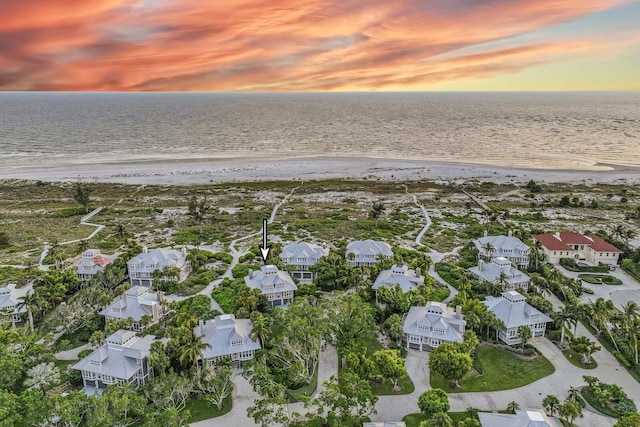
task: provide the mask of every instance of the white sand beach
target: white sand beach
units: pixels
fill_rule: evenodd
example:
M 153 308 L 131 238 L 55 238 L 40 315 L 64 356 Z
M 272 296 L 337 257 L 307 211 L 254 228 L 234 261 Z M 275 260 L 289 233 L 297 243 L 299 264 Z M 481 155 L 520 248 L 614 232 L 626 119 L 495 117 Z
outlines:
M 25 179 L 49 181 L 74 181 L 78 179 L 135 184 L 175 184 L 179 185 L 211 183 L 222 183 L 277 180 L 317 180 L 333 178 L 350 179 L 413 180 L 429 179 L 436 180 L 475 179 L 496 182 L 518 182 L 532 180 L 548 182 L 587 183 L 640 183 L 640 168 L 622 165 L 602 164 L 590 165 L 576 164 L 574 169 L 561 168 L 553 169 L 553 164 L 544 165 L 548 168 L 519 168 L 467 163 L 407 160 L 361 157 L 300 157 L 283 159 L 271 158 L 176 159 L 157 159 L 91 163 L 63 162 L 24 165 L 0 166 L 0 179 Z

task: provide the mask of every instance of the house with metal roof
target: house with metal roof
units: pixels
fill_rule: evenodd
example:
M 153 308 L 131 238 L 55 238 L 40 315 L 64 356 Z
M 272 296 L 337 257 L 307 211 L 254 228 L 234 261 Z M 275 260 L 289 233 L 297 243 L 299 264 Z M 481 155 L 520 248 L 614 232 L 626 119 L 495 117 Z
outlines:
M 346 257 L 350 266 L 374 266 L 381 258 L 391 258 L 393 255 L 391 248 L 387 243 L 381 241 L 367 240 L 350 242 L 347 246 L 346 253 Z
M 22 321 L 23 315 L 27 310 L 25 306 L 18 308 L 18 304 L 15 297 L 12 295 L 15 288 L 15 284 L 8 284 L 0 287 L 0 322 L 10 322 L 13 326 Z
M 478 259 L 484 258 L 491 259 L 495 257 L 503 257 L 509 260 L 519 268 L 527 268 L 529 263 L 529 258 L 530 248 L 519 239 L 512 236 L 510 232 L 508 236 L 501 235 L 497 236 L 486 236 L 472 241 L 474 245 L 478 250 Z
M 536 409 L 527 409 L 523 410 L 516 410 L 516 414 L 506 414 L 478 412 L 479 421 L 482 427 L 563 427 L 559 419 L 547 416 L 542 410 Z
M 468 269 L 474 277 L 481 281 L 497 284 L 503 279 L 506 281 L 504 290 L 508 291 L 520 289 L 527 289 L 530 282 L 530 277 L 513 266 L 510 260 L 504 257 L 495 257 L 488 263 L 482 259 L 478 260 L 478 265 Z
M 102 254 L 99 249 L 89 249 L 84 251 L 80 257 L 73 262 L 72 267 L 76 267 L 78 276 L 81 281 L 85 283 L 92 279 L 97 272 L 104 270 L 105 266 L 113 261 L 113 257 L 109 257 Z
M 107 321 L 132 318 L 134 322 L 129 329 L 135 331 L 141 331 L 149 326 L 159 322 L 165 315 L 165 309 L 161 303 L 164 299 L 164 292 L 151 292 L 148 287 L 140 286 L 135 286 L 126 291 L 125 293 L 116 299 L 108 306 L 99 313 L 105 317 Z M 142 323 L 142 319 L 145 315 L 150 316 L 150 322 L 144 326 Z
M 148 366 L 147 360 L 152 342 L 156 339 L 154 335 L 148 335 L 141 337 L 137 337 L 135 332 L 126 330 L 119 330 L 105 339 L 105 343 L 85 358 L 70 367 L 81 372 L 84 386 L 84 391 L 88 394 L 99 393 L 110 384 L 129 384 L 140 385 L 146 383 L 153 374 L 152 368 Z
M 505 325 L 504 329 L 498 331 L 498 338 L 509 345 L 517 344 L 522 342 L 517 330 L 521 326 L 527 326 L 531 329 L 532 337 L 539 337 L 544 336 L 547 323 L 553 320 L 534 307 L 526 303 L 525 297 L 516 291 L 508 291 L 502 293 L 501 297 L 486 296 L 484 303 L 488 310 L 492 312 L 498 319 L 503 321 Z
M 288 272 L 279 270 L 275 265 L 268 265 L 261 267 L 260 271 L 249 270 L 249 275 L 244 278 L 245 282 L 250 288 L 259 290 L 264 295 L 265 295 L 270 306 L 280 306 L 285 305 L 293 300 L 294 294 L 297 290 L 297 286 L 291 277 Z
M 191 271 L 191 264 L 187 259 L 187 251 L 184 247 L 180 250 L 176 250 L 167 248 L 158 248 L 150 251 L 144 246 L 143 252 L 127 262 L 128 273 L 130 282 L 132 286 L 152 286 L 154 278 L 154 271 L 161 271 L 165 268 L 176 268 L 178 271 L 178 282 L 184 281 L 188 276 Z M 175 279 L 163 276 L 160 280 L 166 281 Z
M 252 359 L 256 350 L 261 348 L 260 344 L 251 338 L 251 332 L 253 328 L 252 322 L 248 319 L 236 319 L 233 314 L 223 314 L 216 317 L 205 322 L 201 320 L 198 326 L 194 328 L 194 335 L 202 337 L 202 342 L 211 346 L 204 350 L 202 360 L 213 363 L 222 359 L 228 358 L 232 361 L 240 364 L 244 361 Z
M 558 232 L 554 233 L 550 233 L 534 235 L 534 239 L 541 243 L 548 262 L 554 263 L 558 263 L 561 258 L 572 258 L 577 261 L 585 262 L 594 265 L 601 263 L 609 265 L 616 265 L 622 251 L 594 234 L 586 235 L 573 232 Z
M 407 343 L 407 349 L 416 349 L 422 351 L 427 351 L 437 347 L 443 342 L 450 343 L 462 343 L 465 330 L 466 322 L 461 312 L 461 307 L 457 306 L 455 310 L 449 307 L 445 303 L 429 301 L 424 307 L 411 307 L 408 313 L 404 316 L 403 323 L 403 330 L 405 334 Z
M 292 243 L 284 247 L 280 256 L 286 266 L 292 266 L 291 275 L 302 283 L 311 283 L 315 278 L 316 274 L 309 271 L 309 268 L 316 264 L 318 260 L 329 253 L 328 249 L 317 245 L 304 242 Z
M 406 425 L 403 421 L 400 421 L 396 422 L 364 422 L 361 427 L 406 427 Z
M 382 287 L 391 288 L 400 287 L 404 293 L 417 289 L 420 285 L 424 283 L 424 278 L 419 269 L 415 270 L 410 270 L 406 264 L 404 265 L 395 265 L 390 269 L 381 271 L 373 284 L 372 288 L 377 294 L 378 289 Z

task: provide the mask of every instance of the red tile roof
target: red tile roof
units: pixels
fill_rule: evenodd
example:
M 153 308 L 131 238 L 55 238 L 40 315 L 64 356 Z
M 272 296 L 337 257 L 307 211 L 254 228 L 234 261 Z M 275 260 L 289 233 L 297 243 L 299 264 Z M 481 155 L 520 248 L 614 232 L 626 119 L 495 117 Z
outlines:
M 554 234 L 548 233 L 544 234 L 534 235 L 533 238 L 541 242 L 543 246 L 550 250 L 572 251 L 573 249 L 568 246 L 563 242 L 557 238 Z
M 93 258 L 93 262 L 101 266 L 104 266 L 112 261 L 112 259 L 110 258 L 99 256 L 97 256 Z
M 587 245 L 591 245 L 593 242 L 583 235 L 579 233 L 571 232 L 560 232 L 560 237 L 563 242 L 567 244 L 576 244 L 580 245 L 584 244 Z
M 622 251 L 604 240 L 596 235 L 591 235 L 587 236 L 594 241 L 591 246 L 594 251 L 601 252 L 617 252 L 621 253 Z

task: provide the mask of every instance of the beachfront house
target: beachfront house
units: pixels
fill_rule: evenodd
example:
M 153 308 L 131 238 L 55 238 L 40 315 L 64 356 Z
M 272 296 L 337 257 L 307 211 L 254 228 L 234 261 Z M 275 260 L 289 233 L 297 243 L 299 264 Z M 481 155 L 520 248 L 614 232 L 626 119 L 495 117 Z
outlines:
M 15 284 L 8 284 L 0 287 L 0 322 L 9 322 L 15 327 L 17 323 L 21 322 L 24 315 L 27 311 L 26 307 L 22 306 L 18 308 L 16 298 L 13 294 L 15 289 Z
M 525 297 L 516 291 L 508 291 L 503 293 L 500 297 L 487 296 L 484 302 L 488 310 L 494 314 L 496 318 L 504 322 L 505 328 L 498 331 L 498 338 L 507 344 L 512 345 L 521 343 L 521 339 L 518 334 L 518 327 L 523 326 L 527 326 L 531 329 L 532 337 L 539 337 L 544 336 L 547 323 L 553 320 L 537 309 L 526 303 Z
M 556 418 L 547 416 L 545 412 L 539 409 L 525 409 L 523 410 L 516 410 L 516 414 L 509 414 L 478 412 L 478 417 L 482 427 L 561 427 L 564 425 Z
M 141 331 L 154 324 L 158 323 L 166 314 L 165 308 L 162 304 L 164 297 L 164 292 L 151 292 L 148 287 L 140 286 L 134 286 L 128 290 L 99 313 L 105 317 L 107 322 L 109 321 L 132 318 L 133 322 L 129 329 L 136 331 Z
M 297 286 L 291 277 L 288 272 L 279 270 L 275 265 L 267 265 L 262 267 L 260 271 L 249 270 L 249 275 L 244 278 L 246 285 L 253 289 L 259 289 L 263 295 L 265 295 L 270 306 L 272 307 L 285 305 L 293 300 L 294 294 L 297 290 Z
M 601 263 L 613 266 L 617 264 L 619 258 L 622 251 L 596 235 L 592 234 L 588 235 L 572 232 L 558 232 L 534 235 L 534 239 L 540 242 L 543 248 L 547 260 L 552 263 L 558 263 L 561 258 L 573 258 L 576 262 L 580 261 L 592 265 L 597 265 Z
M 112 384 L 127 384 L 140 385 L 146 383 L 153 375 L 152 368 L 148 365 L 147 360 L 152 342 L 156 339 L 154 335 L 147 335 L 139 338 L 134 331 L 119 330 L 105 339 L 105 343 L 83 359 L 71 366 L 72 369 L 81 371 L 84 388 L 84 392 L 90 395 L 94 393 L 101 393 L 103 389 Z
M 233 314 L 223 314 L 207 321 L 200 321 L 199 325 L 194 328 L 194 335 L 202 337 L 202 342 L 211 345 L 203 351 L 202 360 L 211 363 L 227 358 L 239 366 L 244 362 L 253 358 L 256 350 L 261 348 L 259 343 L 251 338 L 251 332 L 253 327 L 252 322 L 248 319 L 236 319 Z
M 298 243 L 291 243 L 284 247 L 280 255 L 285 265 L 293 267 L 291 275 L 302 283 L 310 283 L 315 279 L 316 274 L 309 271 L 309 268 L 316 264 L 321 257 L 328 255 L 328 249 L 320 246 L 303 242 Z
M 345 255 L 350 266 L 374 266 L 381 258 L 391 258 L 393 255 L 391 248 L 388 244 L 380 241 L 368 240 L 350 242 L 347 246 L 346 253 Z
M 465 330 L 466 322 L 461 312 L 461 307 L 457 306 L 455 310 L 449 307 L 444 303 L 430 301 L 423 307 L 411 307 L 408 313 L 404 316 L 403 323 L 403 329 L 406 337 L 407 345 L 407 349 L 414 349 L 422 351 L 427 351 L 437 347 L 442 343 L 462 343 Z
M 73 262 L 72 267 L 77 267 L 77 274 L 82 283 L 84 284 L 90 280 L 100 271 L 104 270 L 105 266 L 113 261 L 113 257 L 102 255 L 99 249 L 88 249 L 82 253 L 80 257 Z
M 181 250 L 177 250 L 166 248 L 159 248 L 149 251 L 145 246 L 142 253 L 128 261 L 127 264 L 129 279 L 132 286 L 152 286 L 154 278 L 154 271 L 166 271 L 165 268 L 172 269 L 177 272 L 176 277 L 163 276 L 159 280 L 164 281 L 176 280 L 179 283 L 185 280 L 191 271 L 191 264 L 187 259 L 187 251 L 185 246 Z
M 490 263 L 486 262 L 482 259 L 478 260 L 478 265 L 468 269 L 475 278 L 481 281 L 496 284 L 502 284 L 505 288 L 502 290 L 508 291 L 520 289 L 527 289 L 530 282 L 530 277 L 513 266 L 509 259 L 502 257 L 495 257 Z
M 424 283 L 424 278 L 419 269 L 414 270 L 410 270 L 406 264 L 404 265 L 394 265 L 391 269 L 381 271 L 373 284 L 372 289 L 376 291 L 376 296 L 379 289 L 383 287 L 390 288 L 400 287 L 403 293 L 419 288 L 417 287 Z
M 398 422 L 364 422 L 361 427 L 406 427 L 406 426 L 405 422 L 401 421 L 396 421 Z
M 473 240 L 474 245 L 478 251 L 478 259 L 491 259 L 495 257 L 504 257 L 521 269 L 527 268 L 529 263 L 529 258 L 530 248 L 519 239 L 511 235 L 511 230 L 508 236 L 488 236 L 485 231 L 485 236 L 481 238 Z

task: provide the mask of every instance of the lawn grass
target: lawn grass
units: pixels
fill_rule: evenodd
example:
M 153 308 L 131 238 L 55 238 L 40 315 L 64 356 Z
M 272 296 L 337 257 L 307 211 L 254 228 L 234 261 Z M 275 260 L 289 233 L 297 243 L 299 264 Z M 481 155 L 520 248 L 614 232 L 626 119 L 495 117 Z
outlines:
M 591 357 L 591 364 L 586 365 L 581 362 L 582 358 L 582 355 L 573 351 L 569 349 L 562 352 L 565 357 L 569 362 L 578 367 L 584 369 L 594 369 L 597 367 L 597 363 L 593 357 Z
M 230 394 L 223 400 L 223 406 L 221 411 L 217 411 L 216 406 L 212 404 L 207 400 L 201 396 L 196 400 L 191 400 L 186 403 L 185 409 L 189 410 L 190 414 L 188 422 L 192 423 L 203 420 L 220 416 L 229 412 L 232 408 L 232 398 Z
M 578 277 L 582 280 L 588 283 L 598 285 L 602 284 L 611 285 L 621 285 L 622 281 L 616 277 L 604 274 L 579 274 Z
M 317 387 L 318 377 L 318 373 L 316 369 L 309 383 L 295 390 L 289 389 L 286 390 L 290 402 L 297 402 L 302 401 L 303 396 L 307 397 L 312 395 L 315 391 Z
M 430 377 L 431 388 L 440 388 L 449 393 L 505 390 L 524 386 L 553 373 L 555 369 L 549 361 L 541 355 L 532 360 L 522 360 L 512 353 L 504 351 L 490 345 L 483 345 L 478 348 L 478 354 L 485 372 L 481 375 L 469 375 L 460 382 L 461 388 L 451 388 L 449 380 L 445 380 L 442 376 L 432 371 Z
M 585 401 L 597 411 L 605 415 L 610 416 L 615 418 L 619 418 L 621 416 L 617 412 L 612 409 L 608 407 L 603 406 L 597 398 L 592 389 L 588 386 L 581 389 L 581 394 Z

